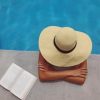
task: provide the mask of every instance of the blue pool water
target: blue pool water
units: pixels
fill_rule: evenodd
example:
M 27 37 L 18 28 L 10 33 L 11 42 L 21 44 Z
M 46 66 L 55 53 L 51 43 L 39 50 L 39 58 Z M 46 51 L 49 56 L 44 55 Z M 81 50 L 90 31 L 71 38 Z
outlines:
M 39 35 L 42 29 L 49 25 L 64 26 L 68 26 L 72 27 L 77 30 L 85 32 L 90 36 L 93 42 L 93 48 L 92 53 L 99 54 L 100 54 L 100 0 L 0 0 L 0 49 L 13 50 L 39 50 L 38 45 L 38 41 Z

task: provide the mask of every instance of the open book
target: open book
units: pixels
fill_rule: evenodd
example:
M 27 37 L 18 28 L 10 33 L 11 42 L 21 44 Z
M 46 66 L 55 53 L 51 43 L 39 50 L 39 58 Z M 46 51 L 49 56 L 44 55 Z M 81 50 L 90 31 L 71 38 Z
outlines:
M 8 69 L 4 75 L 1 79 L 0 81 L 0 85 L 7 89 L 8 90 L 16 96 L 21 99 L 25 99 L 29 92 L 35 82 L 37 78 L 28 72 L 23 69 L 17 65 L 13 63 Z

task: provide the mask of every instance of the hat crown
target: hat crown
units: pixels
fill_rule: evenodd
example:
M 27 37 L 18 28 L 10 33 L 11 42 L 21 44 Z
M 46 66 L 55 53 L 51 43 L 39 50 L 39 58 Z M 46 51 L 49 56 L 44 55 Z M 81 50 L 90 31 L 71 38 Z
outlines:
M 55 43 L 58 48 L 63 51 L 68 51 L 72 50 L 75 46 L 77 42 L 77 37 L 76 33 L 73 29 L 68 27 L 65 27 L 61 29 L 55 36 Z

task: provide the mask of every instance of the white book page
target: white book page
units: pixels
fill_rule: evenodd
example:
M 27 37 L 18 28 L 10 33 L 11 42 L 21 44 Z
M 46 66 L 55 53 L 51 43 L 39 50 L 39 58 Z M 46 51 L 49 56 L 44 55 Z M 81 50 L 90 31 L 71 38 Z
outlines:
M 0 85 L 4 87 L 9 90 L 11 89 L 13 85 L 16 81 L 23 69 L 19 67 L 15 64 L 14 63 L 12 64 L 11 65 L 6 72 L 0 81 Z
M 11 92 L 19 98 L 21 99 L 25 99 L 29 92 L 35 82 L 37 78 L 28 72 L 27 71 L 23 71 L 21 75 L 19 77 L 15 84 L 13 86 L 11 90 Z

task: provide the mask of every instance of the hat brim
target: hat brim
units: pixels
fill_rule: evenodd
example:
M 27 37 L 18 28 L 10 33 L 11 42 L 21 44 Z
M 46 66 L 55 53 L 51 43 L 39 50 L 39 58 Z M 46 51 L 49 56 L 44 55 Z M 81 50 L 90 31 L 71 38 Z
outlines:
M 46 61 L 55 66 L 62 67 L 68 67 L 73 66 L 79 64 L 87 59 L 91 52 L 92 48 L 92 43 L 90 38 L 89 37 L 89 36 L 82 32 L 76 31 L 77 35 L 77 44 L 75 48 L 72 52 L 68 53 L 63 53 L 58 50 L 54 45 L 54 38 L 57 33 L 61 28 L 62 27 L 50 26 L 46 28 L 41 32 L 39 39 L 39 48 L 42 55 Z

